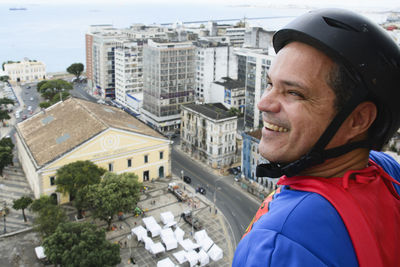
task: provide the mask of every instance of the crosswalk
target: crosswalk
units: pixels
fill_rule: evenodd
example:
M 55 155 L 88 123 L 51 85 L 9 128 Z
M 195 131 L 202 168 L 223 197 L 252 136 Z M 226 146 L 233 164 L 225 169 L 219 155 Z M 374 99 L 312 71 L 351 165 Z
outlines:
M 33 216 L 31 212 L 27 209 L 24 211 L 28 221 L 24 222 L 22 210 L 14 210 L 12 207 L 13 201 L 25 195 L 31 196 L 33 199 L 33 193 L 29 186 L 24 173 L 19 163 L 15 163 L 14 166 L 10 166 L 6 167 L 3 171 L 3 177 L 0 177 L 0 209 L 2 209 L 5 205 L 9 208 L 10 212 L 5 219 L 2 215 L 0 222 L 0 235 L 4 233 L 4 229 L 8 233 L 17 231 L 22 230 L 32 225 Z

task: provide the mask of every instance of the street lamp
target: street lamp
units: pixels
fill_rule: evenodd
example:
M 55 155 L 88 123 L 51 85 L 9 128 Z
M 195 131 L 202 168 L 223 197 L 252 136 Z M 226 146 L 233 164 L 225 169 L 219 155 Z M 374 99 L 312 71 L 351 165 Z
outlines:
M 224 177 L 221 177 L 217 179 L 214 181 L 214 193 L 213 200 L 214 208 L 214 212 L 215 214 L 216 206 L 216 194 L 217 190 L 218 190 L 216 186 L 218 181 L 219 181 Z
M 129 258 L 131 261 L 132 264 L 132 257 L 131 246 L 132 234 L 128 234 L 130 235 L 127 235 L 127 237 L 129 244 L 129 249 L 130 255 L 129 253 Z
M 6 232 L 6 217 L 9 213 L 9 208 L 8 208 L 6 203 L 4 200 L 4 204 L 3 208 L 0 213 L 0 216 L 3 215 L 4 229 L 4 235 Z

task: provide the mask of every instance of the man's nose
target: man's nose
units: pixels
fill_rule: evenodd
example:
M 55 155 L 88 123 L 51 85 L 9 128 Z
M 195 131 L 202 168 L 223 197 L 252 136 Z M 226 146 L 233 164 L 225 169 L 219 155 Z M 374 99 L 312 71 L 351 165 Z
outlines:
M 280 110 L 280 104 L 277 92 L 273 89 L 268 89 L 270 90 L 266 90 L 263 94 L 257 105 L 257 106 L 260 111 L 278 113 Z

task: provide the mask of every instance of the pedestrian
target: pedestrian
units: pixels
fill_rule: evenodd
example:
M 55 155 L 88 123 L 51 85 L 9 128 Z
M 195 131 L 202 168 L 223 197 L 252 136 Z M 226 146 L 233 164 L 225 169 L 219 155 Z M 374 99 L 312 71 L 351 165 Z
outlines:
M 209 208 L 209 212 L 211 213 L 212 209 L 211 210 L 211 205 Z
M 378 25 L 355 13 L 340 9 L 323 9 L 311 11 L 299 17 L 274 34 L 273 41 L 276 56 L 268 72 L 267 81 L 268 85 L 257 105 L 262 114 L 264 125 L 258 149 L 260 153 L 269 163 L 257 165 L 256 177 L 276 177 L 280 186 L 273 195 L 264 200 L 237 247 L 231 266 L 400 266 L 399 250 L 400 246 L 400 195 L 400 165 L 388 155 L 380 151 L 400 126 L 400 89 L 400 47 Z

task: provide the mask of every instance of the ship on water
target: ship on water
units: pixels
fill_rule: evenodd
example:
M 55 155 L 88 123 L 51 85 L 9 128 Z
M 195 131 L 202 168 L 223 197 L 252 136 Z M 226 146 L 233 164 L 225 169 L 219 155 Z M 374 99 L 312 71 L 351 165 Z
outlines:
M 24 7 L 23 7 L 12 7 L 8 9 L 11 11 L 24 11 L 28 9 Z

